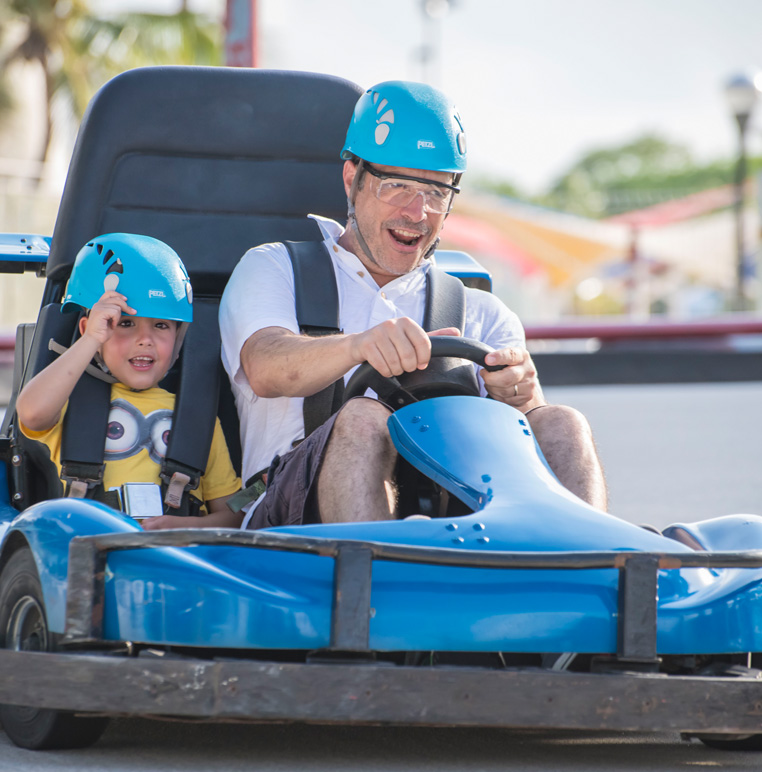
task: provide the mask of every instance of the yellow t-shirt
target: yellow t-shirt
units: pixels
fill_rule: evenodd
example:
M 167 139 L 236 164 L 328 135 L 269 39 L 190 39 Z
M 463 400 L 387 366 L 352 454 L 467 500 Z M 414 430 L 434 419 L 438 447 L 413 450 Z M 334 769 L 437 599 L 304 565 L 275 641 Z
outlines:
M 104 457 L 105 465 L 103 482 L 105 490 L 127 483 L 144 482 L 160 484 L 160 467 L 166 452 L 175 401 L 175 396 L 166 390 L 156 387 L 142 391 L 132 391 L 119 382 L 111 386 L 111 400 Z M 206 470 L 197 489 L 191 493 L 203 502 L 229 495 L 240 489 L 241 483 L 233 468 L 220 422 L 217 418 Z M 66 410 L 66 405 L 58 423 L 49 429 L 37 432 L 20 425 L 21 431 L 29 438 L 43 443 L 47 448 L 60 476 L 61 469 L 60 460 L 63 418 Z

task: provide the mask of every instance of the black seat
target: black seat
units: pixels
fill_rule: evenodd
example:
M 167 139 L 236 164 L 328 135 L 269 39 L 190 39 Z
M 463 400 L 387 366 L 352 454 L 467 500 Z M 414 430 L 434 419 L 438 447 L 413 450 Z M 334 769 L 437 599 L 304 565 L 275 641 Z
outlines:
M 43 306 L 59 303 L 79 248 L 96 235 L 120 231 L 146 234 L 163 240 L 177 251 L 188 269 L 196 298 L 216 306 L 233 267 L 248 248 L 271 241 L 320 239 L 318 228 L 305 217 L 310 212 L 344 221 L 347 212 L 339 154 L 353 107 L 362 90 L 355 84 L 330 76 L 296 72 L 178 66 L 142 68 L 129 71 L 108 82 L 91 101 L 78 135 L 52 239 Z M 235 465 L 240 473 L 240 452 L 236 411 L 222 367 L 189 380 L 183 373 L 189 363 L 182 364 L 199 346 L 220 345 L 215 313 L 205 313 L 190 328 L 177 373 L 171 373 L 167 382 L 178 387 L 178 411 L 184 398 L 193 402 L 219 392 L 219 412 Z M 47 344 L 58 322 L 51 313 L 41 315 L 24 381 L 45 365 Z

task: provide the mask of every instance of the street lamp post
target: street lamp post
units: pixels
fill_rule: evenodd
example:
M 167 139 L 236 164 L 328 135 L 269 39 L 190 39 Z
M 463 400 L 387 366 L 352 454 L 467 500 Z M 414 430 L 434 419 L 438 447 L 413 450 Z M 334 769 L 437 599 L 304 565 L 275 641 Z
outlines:
M 735 200 L 734 204 L 736 237 L 736 276 L 734 305 L 737 310 L 747 310 L 749 304 L 746 291 L 746 277 L 747 271 L 744 229 L 745 181 L 747 172 L 746 141 L 746 130 L 759 92 L 753 79 L 744 74 L 738 74 L 729 79 L 726 85 L 725 92 L 729 106 L 738 126 L 739 148 L 735 178 Z
M 422 64 L 423 74 L 422 80 L 437 87 L 441 87 L 442 65 L 442 21 L 448 14 L 450 10 L 455 4 L 456 0 L 420 0 L 420 7 L 423 14 L 424 30 L 424 41 L 420 51 L 420 59 Z

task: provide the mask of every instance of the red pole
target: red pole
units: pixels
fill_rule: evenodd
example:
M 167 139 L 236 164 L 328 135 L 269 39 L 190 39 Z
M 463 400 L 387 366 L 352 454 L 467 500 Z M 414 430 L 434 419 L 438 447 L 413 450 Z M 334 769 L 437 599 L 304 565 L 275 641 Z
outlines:
M 257 67 L 259 63 L 258 58 L 258 33 L 256 0 L 227 0 L 225 23 L 226 34 L 225 43 L 225 62 L 228 66 L 247 67 Z

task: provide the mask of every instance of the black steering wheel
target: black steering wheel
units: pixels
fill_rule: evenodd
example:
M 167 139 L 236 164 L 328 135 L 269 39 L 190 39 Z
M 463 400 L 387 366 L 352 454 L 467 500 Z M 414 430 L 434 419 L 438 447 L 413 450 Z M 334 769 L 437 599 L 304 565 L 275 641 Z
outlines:
M 396 409 L 417 399 L 414 395 L 405 390 L 397 378 L 383 376 L 367 362 L 359 366 L 349 379 L 344 391 L 344 401 L 363 395 L 370 387 L 392 407 Z M 464 359 L 477 364 L 489 371 L 503 370 L 504 365 L 488 366 L 484 364 L 484 357 L 495 349 L 477 340 L 462 337 L 448 336 L 432 336 L 431 341 L 431 358 L 449 358 Z

